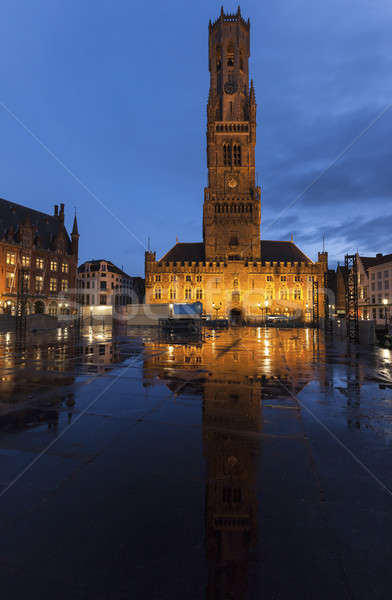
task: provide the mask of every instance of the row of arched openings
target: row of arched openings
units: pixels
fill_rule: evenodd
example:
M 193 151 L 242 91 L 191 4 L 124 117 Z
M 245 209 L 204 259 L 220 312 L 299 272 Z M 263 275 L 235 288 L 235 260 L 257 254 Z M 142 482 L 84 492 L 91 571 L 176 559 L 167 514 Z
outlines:
M 251 203 L 246 204 L 242 203 L 236 204 L 232 203 L 232 204 L 225 203 L 221 204 L 222 203 L 215 203 L 215 213 L 252 213 L 253 208 Z
M 223 144 L 223 161 L 225 166 L 229 166 L 233 165 L 237 166 L 241 166 L 241 144 Z

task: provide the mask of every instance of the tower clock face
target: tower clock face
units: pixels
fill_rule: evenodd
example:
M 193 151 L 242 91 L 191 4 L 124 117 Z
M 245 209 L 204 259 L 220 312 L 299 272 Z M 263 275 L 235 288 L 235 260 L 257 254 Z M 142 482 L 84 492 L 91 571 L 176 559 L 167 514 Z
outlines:
M 229 94 L 233 94 L 235 92 L 236 88 L 236 87 L 235 83 L 231 81 L 227 81 L 224 85 L 224 89 L 225 93 Z

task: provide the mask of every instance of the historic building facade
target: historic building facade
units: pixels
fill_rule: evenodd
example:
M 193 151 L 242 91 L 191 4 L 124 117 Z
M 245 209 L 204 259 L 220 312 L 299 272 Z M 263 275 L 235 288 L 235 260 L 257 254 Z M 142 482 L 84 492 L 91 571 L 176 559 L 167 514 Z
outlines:
M 74 310 L 79 237 L 76 215 L 71 235 L 68 234 L 64 225 L 64 204 L 54 206 L 54 215 L 46 214 L 0 198 L 0 307 L 4 313 L 16 314 L 17 307 L 22 305 L 27 314 L 32 313 L 68 314 Z
M 209 25 L 209 56 L 210 88 L 207 109 L 207 151 L 208 185 L 205 189 L 203 213 L 203 243 L 178 243 L 158 261 L 155 252 L 147 251 L 145 257 L 146 303 L 187 302 L 201 301 L 205 312 L 215 317 L 238 316 L 245 318 L 255 318 L 268 314 L 302 315 L 309 318 L 313 310 L 314 287 L 316 283 L 320 291 L 324 286 L 324 275 L 328 266 L 327 253 L 319 253 L 318 262 L 313 262 L 291 241 L 269 241 L 260 239 L 261 210 L 261 191 L 255 181 L 256 105 L 253 82 L 249 83 L 249 61 L 250 23 L 242 18 L 240 10 L 234 15 L 224 14 L 223 8 L 220 17 Z M 319 302 L 321 315 L 323 302 Z

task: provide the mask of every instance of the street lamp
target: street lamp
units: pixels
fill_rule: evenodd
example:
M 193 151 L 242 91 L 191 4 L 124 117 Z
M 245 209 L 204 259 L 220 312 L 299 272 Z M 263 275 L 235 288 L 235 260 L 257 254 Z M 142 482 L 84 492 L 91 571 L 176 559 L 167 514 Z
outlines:
M 265 322 L 267 319 L 267 315 L 268 311 L 269 301 L 267 300 L 266 299 L 264 303 L 265 307 Z
M 388 312 L 389 307 L 388 304 L 388 300 L 389 299 L 385 298 L 381 301 L 384 305 L 384 309 L 385 325 L 385 329 L 387 333 L 388 331 Z

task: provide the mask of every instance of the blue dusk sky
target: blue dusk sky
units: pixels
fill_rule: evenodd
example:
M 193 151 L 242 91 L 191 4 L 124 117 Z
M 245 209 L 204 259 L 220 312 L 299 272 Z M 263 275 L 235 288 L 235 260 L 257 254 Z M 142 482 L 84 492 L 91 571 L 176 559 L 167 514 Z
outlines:
M 173 0 L 141 2 L 124 1 L 2 0 L 0 24 L 0 129 L 0 197 L 50 213 L 55 203 L 66 203 L 66 225 L 70 228 L 76 206 L 80 232 L 80 262 L 92 258 L 107 258 L 134 275 L 144 275 L 144 247 L 149 237 L 159 257 L 178 240 L 201 241 L 203 190 L 207 180 L 205 143 L 206 111 L 209 84 L 208 61 L 208 21 L 217 19 L 221 4 L 210 0 L 194 2 Z M 270 1 L 248 0 L 241 3 L 242 15 L 251 20 L 251 48 L 250 71 L 255 85 L 258 113 L 256 164 L 262 192 L 262 236 L 266 239 L 290 239 L 292 233 L 296 243 L 314 260 L 325 236 L 332 265 L 349 251 L 365 253 L 392 252 L 392 107 L 392 3 L 388 0 L 281 0 Z M 225 12 L 235 12 L 239 4 L 225 3 Z

